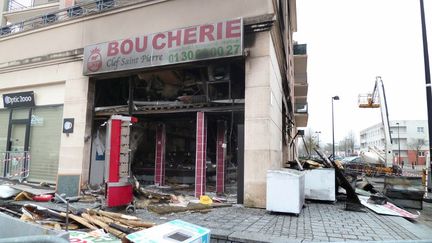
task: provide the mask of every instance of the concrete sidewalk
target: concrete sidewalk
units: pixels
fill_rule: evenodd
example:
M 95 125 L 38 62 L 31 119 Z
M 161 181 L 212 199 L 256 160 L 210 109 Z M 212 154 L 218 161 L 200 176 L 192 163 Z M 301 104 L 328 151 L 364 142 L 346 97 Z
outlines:
M 213 209 L 208 213 L 179 213 L 161 216 L 144 210 L 137 210 L 137 216 L 158 223 L 162 223 L 176 219 L 181 219 L 211 229 L 212 242 L 291 242 L 366 241 L 419 241 L 428 239 L 432 240 L 432 229 L 417 222 L 411 222 L 400 217 L 382 216 L 366 209 L 364 213 L 344 211 L 344 203 L 328 204 L 317 203 L 307 203 L 299 217 L 291 215 L 270 213 L 262 209 L 245 208 L 240 206 Z

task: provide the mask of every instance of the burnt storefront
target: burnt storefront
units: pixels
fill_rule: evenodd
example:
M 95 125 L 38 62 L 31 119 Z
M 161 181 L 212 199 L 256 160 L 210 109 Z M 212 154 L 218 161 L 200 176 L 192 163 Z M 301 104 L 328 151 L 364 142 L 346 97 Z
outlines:
M 239 127 L 243 127 L 244 121 L 245 77 L 245 62 L 243 54 L 243 28 L 242 19 L 235 19 L 211 24 L 207 24 L 109 42 L 86 47 L 84 55 L 85 60 L 84 73 L 90 76 L 95 89 L 94 105 L 95 109 L 93 131 L 93 147 L 90 172 L 90 184 L 101 184 L 104 180 L 106 163 L 104 153 L 105 129 L 104 124 L 111 115 L 116 114 L 136 117 L 139 121 L 132 125 L 130 140 L 130 168 L 133 175 L 141 184 L 168 185 L 179 185 L 190 188 L 190 193 L 197 197 L 208 191 L 237 194 L 237 182 L 243 172 L 238 170 L 240 161 L 238 154 L 243 152 L 239 150 Z

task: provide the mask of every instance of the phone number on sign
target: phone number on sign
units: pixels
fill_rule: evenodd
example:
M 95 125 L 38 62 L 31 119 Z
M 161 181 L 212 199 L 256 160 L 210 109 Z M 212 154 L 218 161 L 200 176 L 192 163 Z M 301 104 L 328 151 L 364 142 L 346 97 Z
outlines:
M 176 53 L 170 54 L 169 57 L 169 62 L 172 63 L 178 62 L 195 60 L 211 58 L 216 57 L 230 56 L 234 55 L 238 55 L 241 50 L 239 45 L 226 45 L 228 46 L 224 46 L 208 48 L 199 49 L 195 50 L 183 51 Z

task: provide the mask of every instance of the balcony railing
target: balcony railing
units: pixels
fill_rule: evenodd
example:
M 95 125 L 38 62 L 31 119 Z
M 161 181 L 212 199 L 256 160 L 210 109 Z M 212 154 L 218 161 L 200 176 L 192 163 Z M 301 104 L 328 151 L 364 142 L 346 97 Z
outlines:
M 293 47 L 293 51 L 294 55 L 306 55 L 307 53 L 307 44 L 295 44 Z
M 302 114 L 307 114 L 308 112 L 308 104 L 306 103 L 297 103 L 299 104 L 295 104 L 294 111 L 295 113 Z
M 24 31 L 39 28 L 59 22 L 93 14 L 96 14 L 113 8 L 125 6 L 143 2 L 151 1 L 153 0 L 96 0 L 76 5 L 40 16 L 31 18 L 18 23 L 11 24 L 4 26 L 0 27 L 0 38 Z

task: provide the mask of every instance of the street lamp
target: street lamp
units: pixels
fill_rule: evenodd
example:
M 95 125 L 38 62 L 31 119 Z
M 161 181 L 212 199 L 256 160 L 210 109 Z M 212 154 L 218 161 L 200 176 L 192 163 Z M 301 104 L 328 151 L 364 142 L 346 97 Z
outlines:
M 335 100 L 339 100 L 339 96 L 333 96 L 332 99 L 332 156 L 334 161 L 335 155 L 335 149 L 334 132 L 334 108 L 333 101 Z
M 399 126 L 399 122 L 397 122 L 396 125 L 397 125 L 398 133 L 398 164 L 399 164 L 401 163 L 400 158 L 401 160 L 400 147 L 400 137 Z
M 319 133 L 320 135 L 321 131 L 315 131 L 315 132 L 317 135 L 317 146 L 319 149 Z

